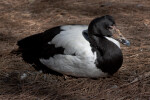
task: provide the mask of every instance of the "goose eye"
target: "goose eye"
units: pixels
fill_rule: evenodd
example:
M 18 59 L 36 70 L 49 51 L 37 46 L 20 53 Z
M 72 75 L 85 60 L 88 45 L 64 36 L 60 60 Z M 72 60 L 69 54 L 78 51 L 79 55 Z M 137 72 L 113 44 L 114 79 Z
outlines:
M 113 28 L 110 26 L 107 27 L 108 30 L 112 30 Z
M 113 29 L 110 25 L 109 28 L 109 29 Z

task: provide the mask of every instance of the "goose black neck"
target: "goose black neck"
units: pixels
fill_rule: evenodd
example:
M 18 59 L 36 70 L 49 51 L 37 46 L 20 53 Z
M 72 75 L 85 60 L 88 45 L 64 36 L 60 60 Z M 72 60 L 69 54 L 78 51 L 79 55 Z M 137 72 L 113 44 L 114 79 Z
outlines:
M 104 37 L 100 37 L 92 35 L 90 37 L 89 35 L 89 40 L 91 44 L 92 50 L 92 51 L 97 53 L 97 58 L 96 63 L 95 61 L 97 67 L 101 69 L 102 71 L 107 73 L 111 75 L 112 75 L 121 67 L 123 60 L 123 56 L 121 51 L 119 47 L 115 44 Z

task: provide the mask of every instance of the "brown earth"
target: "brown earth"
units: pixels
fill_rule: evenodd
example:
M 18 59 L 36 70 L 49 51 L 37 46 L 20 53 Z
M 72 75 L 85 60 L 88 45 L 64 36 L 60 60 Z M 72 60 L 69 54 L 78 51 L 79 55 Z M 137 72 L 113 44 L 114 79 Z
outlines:
M 150 0 L 1 0 L 0 3 L 0 99 L 3 100 L 11 99 L 12 100 L 16 99 L 21 100 L 150 100 Z M 24 62 L 20 56 L 15 54 L 11 53 L 13 50 L 17 49 L 16 42 L 24 37 L 41 32 L 45 30 L 58 25 L 69 24 L 88 24 L 93 18 L 107 14 L 111 15 L 115 18 L 117 25 L 124 35 L 131 43 L 131 47 L 126 47 L 121 45 L 123 51 L 124 57 L 124 62 L 122 67 L 113 77 L 107 78 L 92 79 L 86 78 L 76 78 L 70 77 L 70 79 L 64 79 L 64 76 L 54 75 L 48 74 L 44 74 L 37 71 L 31 65 Z M 23 79 L 20 78 L 25 74 L 28 76 Z

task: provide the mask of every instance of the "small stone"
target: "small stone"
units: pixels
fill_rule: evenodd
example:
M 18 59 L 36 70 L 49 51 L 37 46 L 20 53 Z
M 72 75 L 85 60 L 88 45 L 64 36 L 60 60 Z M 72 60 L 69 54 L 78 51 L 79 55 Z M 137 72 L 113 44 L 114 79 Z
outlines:
M 26 72 L 25 74 L 24 72 L 21 76 L 21 80 L 24 80 L 27 76 Z
M 141 4 L 137 4 L 137 7 L 143 7 L 143 5 Z
M 110 88 L 118 88 L 118 86 L 116 85 L 114 85 Z

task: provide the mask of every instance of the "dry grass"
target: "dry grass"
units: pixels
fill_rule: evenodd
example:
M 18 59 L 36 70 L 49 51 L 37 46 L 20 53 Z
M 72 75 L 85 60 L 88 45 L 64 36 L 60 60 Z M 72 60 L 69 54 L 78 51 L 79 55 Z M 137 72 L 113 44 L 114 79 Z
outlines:
M 150 35 L 150 10 L 150 1 L 148 0 L 123 0 L 83 0 L 26 0 L 22 1 L 16 0 L 2 0 L 0 3 L 0 64 L 0 99 L 5 100 L 9 99 L 14 100 L 18 99 L 19 100 L 60 100 L 150 100 Z M 15 49 L 17 49 L 16 42 L 20 39 L 27 36 L 41 32 L 49 28 L 57 25 L 68 24 L 88 24 L 93 18 L 107 14 L 113 15 L 116 20 L 118 27 L 131 42 L 131 47 L 126 47 L 122 45 L 122 48 L 124 56 L 124 63 L 122 67 L 113 77 L 107 78 L 92 79 L 84 78 L 72 78 L 65 80 L 63 76 L 49 74 L 45 74 L 38 72 L 30 65 L 24 62 L 21 57 L 11 53 Z M 23 79 L 20 78 L 25 75 L 24 74 L 28 76 Z

